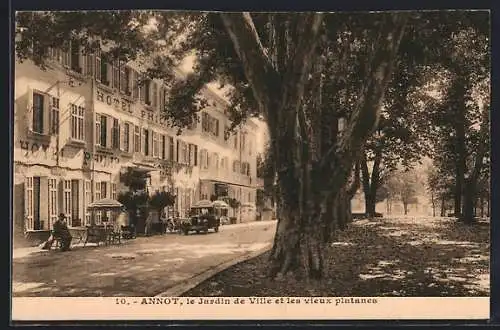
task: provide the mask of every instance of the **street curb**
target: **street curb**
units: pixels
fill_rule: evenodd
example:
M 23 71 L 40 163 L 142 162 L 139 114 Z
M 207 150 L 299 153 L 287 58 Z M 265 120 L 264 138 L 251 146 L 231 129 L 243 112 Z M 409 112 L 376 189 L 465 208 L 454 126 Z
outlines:
M 251 252 L 234 259 L 228 261 L 211 268 L 206 271 L 192 277 L 166 290 L 166 291 L 156 295 L 155 297 L 178 297 L 220 272 L 230 267 L 240 263 L 258 256 L 262 254 L 271 249 L 272 244 L 268 243 L 265 247 L 260 249 L 256 251 Z

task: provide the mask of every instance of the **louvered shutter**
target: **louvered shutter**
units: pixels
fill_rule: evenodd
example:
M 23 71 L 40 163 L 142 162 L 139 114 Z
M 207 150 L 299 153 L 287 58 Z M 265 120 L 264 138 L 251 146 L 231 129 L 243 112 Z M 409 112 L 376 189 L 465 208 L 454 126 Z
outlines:
M 33 89 L 29 87 L 28 86 L 27 98 L 26 117 L 26 121 L 28 125 L 28 129 L 29 131 L 33 131 L 33 105 L 34 107 L 33 100 Z

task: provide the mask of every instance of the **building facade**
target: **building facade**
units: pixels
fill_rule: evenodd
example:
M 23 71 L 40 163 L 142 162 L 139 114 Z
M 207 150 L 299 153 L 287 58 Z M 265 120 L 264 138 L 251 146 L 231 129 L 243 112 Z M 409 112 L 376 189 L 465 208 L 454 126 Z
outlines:
M 237 199 L 242 206 L 234 215 L 241 221 L 252 221 L 257 186 L 255 140 L 257 126 L 250 121 L 234 134 L 224 134 L 230 122 L 225 111 L 228 105 L 217 93 L 207 88 L 202 91 L 209 105 L 199 113 L 200 121 L 177 135 L 177 129 L 171 128 L 161 114 L 167 95 L 167 90 L 159 81 L 148 79 L 141 85 L 136 81 L 145 79 L 133 64 L 121 65 L 106 62 L 100 55 L 82 54 L 81 50 L 72 48 L 67 52 L 51 50 L 47 68 L 43 70 L 29 61 L 15 64 L 14 135 L 14 200 L 13 211 L 15 236 L 28 235 L 39 232 L 48 233 L 59 213 L 67 214 L 69 227 L 80 227 L 90 224 L 91 216 L 87 210 L 88 203 L 104 198 L 117 199 L 119 193 L 127 189 L 120 181 L 120 174 L 130 168 L 149 173 L 148 188 L 149 193 L 162 190 L 170 191 L 177 196 L 175 207 L 180 216 L 184 216 L 191 205 L 201 199 L 232 197 Z

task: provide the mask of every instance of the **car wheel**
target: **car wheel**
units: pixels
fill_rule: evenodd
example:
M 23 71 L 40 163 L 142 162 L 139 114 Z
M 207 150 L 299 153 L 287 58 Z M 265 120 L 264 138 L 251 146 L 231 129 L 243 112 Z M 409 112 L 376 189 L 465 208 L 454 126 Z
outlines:
M 183 232 L 184 235 L 188 235 L 189 234 L 189 230 L 188 229 L 184 229 Z
M 214 232 L 218 232 L 219 230 L 219 226 L 217 226 L 214 228 Z

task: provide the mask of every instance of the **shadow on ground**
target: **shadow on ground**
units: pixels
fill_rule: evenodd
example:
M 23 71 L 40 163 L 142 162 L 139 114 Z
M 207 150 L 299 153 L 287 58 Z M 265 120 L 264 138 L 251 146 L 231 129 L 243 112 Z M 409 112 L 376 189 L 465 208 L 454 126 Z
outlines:
M 266 277 L 268 253 L 229 268 L 184 294 L 186 296 L 389 296 L 489 296 L 489 223 L 481 223 L 471 226 L 464 225 L 447 218 L 406 218 L 402 219 L 390 219 L 362 220 L 354 222 L 349 229 L 339 234 L 338 240 L 330 246 L 327 255 L 327 277 L 320 282 L 308 283 L 288 278 L 280 281 L 271 281 Z
M 261 248 L 263 243 L 252 243 L 230 244 L 215 242 L 200 242 L 201 237 L 182 237 L 182 241 L 166 243 L 159 238 L 155 244 L 145 244 L 125 246 L 91 247 L 77 247 L 69 252 L 47 251 L 13 260 L 13 296 L 153 296 L 164 291 L 179 282 L 244 253 L 248 253 Z

